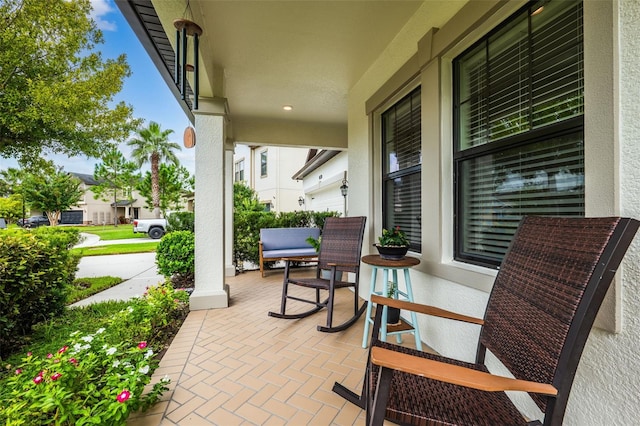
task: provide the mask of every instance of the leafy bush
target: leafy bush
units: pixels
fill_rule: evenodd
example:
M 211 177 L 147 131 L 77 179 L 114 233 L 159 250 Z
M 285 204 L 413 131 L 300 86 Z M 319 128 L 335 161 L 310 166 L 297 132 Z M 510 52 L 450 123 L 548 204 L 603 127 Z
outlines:
M 167 218 L 167 232 L 182 231 L 186 231 L 195 232 L 195 216 L 193 212 L 176 212 L 171 214 Z
M 175 287 L 179 288 L 184 287 L 193 287 L 195 264 L 195 242 L 194 233 L 189 231 L 175 231 L 165 235 L 157 246 L 156 251 L 156 262 L 160 273 L 166 277 L 171 279 Z
M 170 285 L 164 284 L 150 289 L 143 298 L 132 300 L 129 306 L 112 316 L 108 324 L 89 334 L 73 332 L 66 344 L 49 354 L 28 353 L 19 365 L 9 366 L 5 377 L 0 384 L 0 424 L 17 425 L 74 425 L 95 424 L 124 425 L 129 414 L 139 408 L 146 409 L 156 401 L 163 391 L 167 390 L 168 378 L 163 379 L 144 392 L 158 363 L 152 344 L 154 334 L 163 329 L 162 324 L 169 324 L 172 317 L 185 314 L 188 296 L 184 291 L 175 292 Z
M 21 336 L 29 334 L 34 324 L 60 314 L 65 307 L 69 285 L 72 283 L 79 260 L 78 256 L 71 253 L 67 250 L 78 241 L 79 236 L 78 231 L 52 228 L 41 228 L 33 232 L 22 230 L 8 230 L 0 233 L 0 298 L 0 358 L 9 352 L 10 347 L 21 340 Z

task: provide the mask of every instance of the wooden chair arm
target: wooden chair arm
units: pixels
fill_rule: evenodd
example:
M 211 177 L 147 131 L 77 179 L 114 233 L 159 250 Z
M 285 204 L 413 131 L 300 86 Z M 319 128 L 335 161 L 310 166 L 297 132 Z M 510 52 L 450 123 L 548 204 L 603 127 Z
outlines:
M 373 294 L 371 297 L 371 302 L 411 311 L 418 313 L 445 318 L 459 321 L 481 325 L 484 325 L 484 320 L 479 318 L 459 314 L 436 307 L 409 302 L 404 300 L 393 299 Z
M 558 393 L 557 389 L 549 384 L 528 381 L 499 376 L 455 365 L 410 355 L 378 347 L 371 347 L 371 362 L 379 366 L 444 382 L 485 391 L 522 391 L 554 396 Z

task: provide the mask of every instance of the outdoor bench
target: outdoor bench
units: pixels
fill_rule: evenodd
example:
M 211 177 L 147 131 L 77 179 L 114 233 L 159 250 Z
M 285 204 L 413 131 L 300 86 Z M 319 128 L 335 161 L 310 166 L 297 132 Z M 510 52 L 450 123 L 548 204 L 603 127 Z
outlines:
M 277 261 L 286 258 L 312 258 L 317 256 L 317 253 L 313 246 L 306 241 L 308 237 L 319 238 L 320 232 L 320 228 L 307 228 L 300 227 L 296 228 L 264 228 L 260 230 L 259 255 L 259 259 L 261 276 L 264 277 L 264 267 L 263 265 L 265 261 Z

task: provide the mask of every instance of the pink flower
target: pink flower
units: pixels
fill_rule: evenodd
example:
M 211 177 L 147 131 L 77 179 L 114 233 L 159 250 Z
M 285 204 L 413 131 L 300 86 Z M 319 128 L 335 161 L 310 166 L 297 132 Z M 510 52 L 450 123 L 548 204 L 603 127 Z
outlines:
M 55 381 L 61 377 L 62 376 L 61 374 L 56 372 L 57 373 L 55 373 L 51 376 L 51 380 L 54 381 Z
M 32 356 L 32 352 L 28 352 L 27 355 L 28 357 Z
M 123 403 L 130 398 L 131 393 L 127 390 L 125 389 L 117 396 L 117 400 L 119 403 Z
M 54 356 L 50 353 L 48 354 L 47 355 L 47 359 L 50 359 Z
M 78 364 L 78 360 L 74 358 L 71 358 L 70 357 L 69 362 L 75 365 L 77 365 Z
M 22 369 L 16 369 L 15 372 L 16 375 L 18 375 L 22 373 Z
M 59 349 L 58 353 L 61 354 L 65 352 L 66 352 L 69 347 L 66 345 L 64 346 L 60 349 Z
M 33 380 L 34 383 L 36 384 L 40 384 L 43 380 L 43 376 L 41 375 L 37 375 Z
M 138 346 L 139 349 L 145 349 L 147 346 L 147 342 L 145 341 L 143 341 L 139 343 Z

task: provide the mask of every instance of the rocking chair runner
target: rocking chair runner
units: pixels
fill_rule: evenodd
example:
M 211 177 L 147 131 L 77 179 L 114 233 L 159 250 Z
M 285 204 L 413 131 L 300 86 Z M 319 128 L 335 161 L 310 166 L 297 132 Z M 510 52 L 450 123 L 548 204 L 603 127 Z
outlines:
M 356 322 L 365 310 L 367 305 L 366 301 L 359 307 L 358 285 L 359 281 L 360 260 L 366 217 L 353 217 L 341 218 L 329 217 L 325 221 L 322 233 L 321 244 L 318 259 L 316 278 L 298 278 L 290 277 L 289 262 L 297 259 L 286 259 L 281 305 L 281 312 L 269 312 L 269 316 L 287 319 L 298 319 L 306 317 L 317 312 L 323 308 L 327 308 L 327 319 L 326 326 L 318 326 L 318 331 L 329 332 L 336 332 L 344 330 Z M 336 288 L 354 287 L 354 316 L 339 325 L 333 327 L 333 308 Z M 312 309 L 301 313 L 291 314 L 286 313 L 287 298 L 294 300 L 315 305 Z M 289 285 L 297 285 L 315 290 L 315 298 L 311 300 L 298 297 L 289 294 Z M 347 273 L 354 273 L 356 279 L 352 282 L 348 281 Z M 327 291 L 327 298 L 321 302 L 321 291 Z M 328 271 L 329 278 L 322 277 L 322 271 Z M 342 272 L 342 276 L 337 272 Z
M 483 320 L 453 314 L 437 308 L 373 296 L 372 301 L 378 304 L 373 330 L 372 343 L 361 396 L 357 395 L 338 383 L 334 384 L 334 391 L 367 411 L 367 423 L 380 426 L 385 418 L 399 424 L 424 425 L 540 425 L 539 421 L 527 421 L 503 391 L 511 390 L 528 392 L 544 415 L 544 425 L 561 425 L 570 391 L 579 360 L 597 312 L 616 271 L 640 224 L 637 220 L 622 218 L 574 218 L 528 217 L 523 219 L 496 278 Z M 480 324 L 481 330 L 475 363 L 467 363 L 379 341 L 378 336 L 383 304 L 435 316 Z M 484 364 L 487 348 L 511 371 L 515 379 L 491 375 Z

